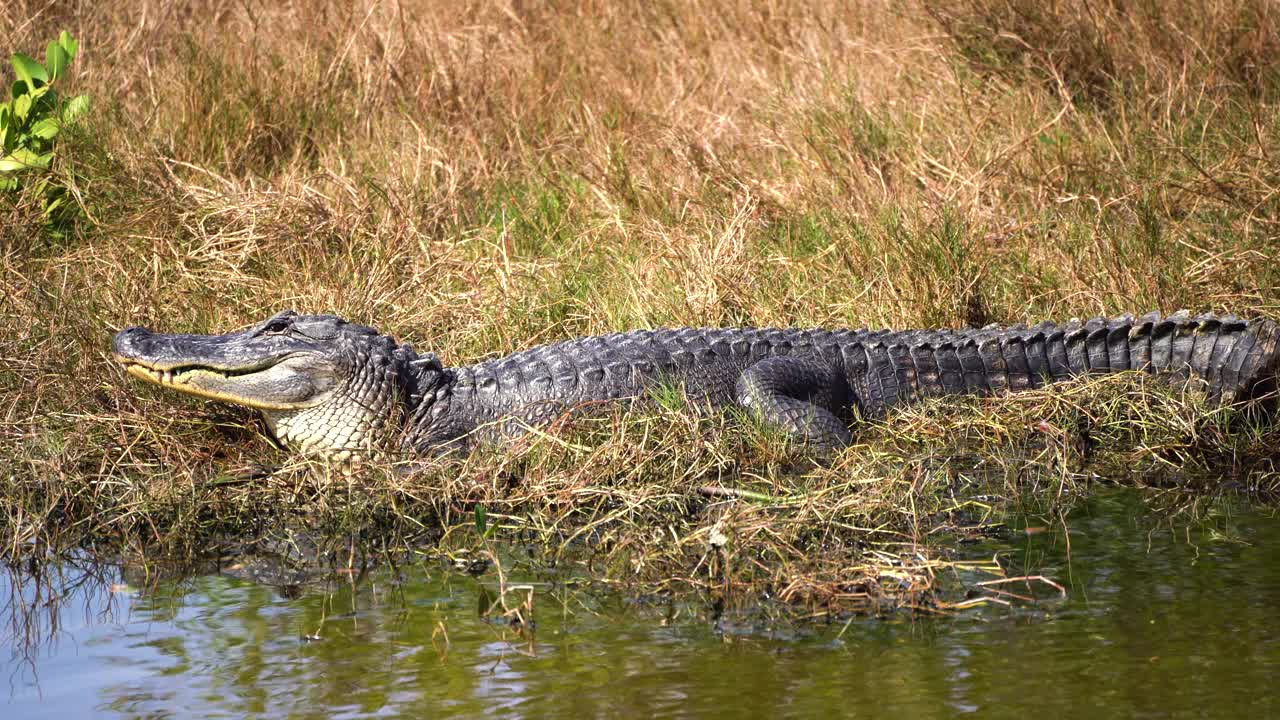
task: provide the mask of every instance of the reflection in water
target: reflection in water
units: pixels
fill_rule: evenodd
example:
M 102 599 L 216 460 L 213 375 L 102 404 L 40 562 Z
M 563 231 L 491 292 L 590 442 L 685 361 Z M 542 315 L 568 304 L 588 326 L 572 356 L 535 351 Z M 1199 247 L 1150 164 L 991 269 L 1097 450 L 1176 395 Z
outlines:
M 4 717 L 63 717 L 97 713 L 130 717 L 170 715 L 336 717 L 452 715 L 534 717 L 737 714 L 944 717 L 978 711 L 985 717 L 1079 714 L 1129 717 L 1199 715 L 1201 711 L 1269 716 L 1280 710 L 1270 685 L 1280 666 L 1280 564 L 1280 528 L 1266 512 L 1238 507 L 1200 529 L 1171 528 L 1144 512 L 1137 493 L 1113 491 L 1086 503 L 1062 527 L 1009 544 L 975 547 L 977 556 L 1001 551 L 1014 571 L 1041 572 L 1070 586 L 1069 599 L 1011 608 L 985 607 L 938 619 L 892 617 L 792 632 L 722 632 L 704 611 L 684 607 L 671 623 L 668 608 L 642 607 L 544 584 L 536 585 L 536 632 L 524 634 L 477 616 L 482 581 L 429 568 L 386 571 L 289 600 L 267 587 L 217 575 L 165 582 L 141 595 L 127 588 L 117 568 L 63 564 L 47 575 L 14 574 L 0 592 L 10 649 L 4 666 L 10 682 Z

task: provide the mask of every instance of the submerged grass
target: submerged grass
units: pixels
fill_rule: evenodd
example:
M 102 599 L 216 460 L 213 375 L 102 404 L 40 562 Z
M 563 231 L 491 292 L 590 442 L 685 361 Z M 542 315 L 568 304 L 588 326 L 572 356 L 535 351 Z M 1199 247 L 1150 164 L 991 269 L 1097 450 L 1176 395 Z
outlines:
M 78 545 L 143 557 L 195 557 L 296 531 L 346 563 L 356 548 L 479 556 L 490 541 L 521 542 L 593 579 L 641 591 L 699 591 L 734 606 L 774 597 L 816 612 L 937 605 L 937 589 L 955 577 L 954 539 L 985 531 L 1009 503 L 1026 500 L 1052 514 L 1100 480 L 1202 492 L 1275 493 L 1280 436 L 1271 426 L 1141 378 L 1099 378 L 1021 396 L 935 400 L 858 429 L 856 447 L 819 466 L 746 417 L 698 418 L 668 393 L 649 406 L 575 422 L 463 460 L 414 468 L 367 467 L 353 475 L 287 458 L 271 447 L 250 415 L 131 383 L 108 359 L 109 334 L 128 323 L 205 332 L 240 326 L 282 307 L 343 313 L 462 363 L 577 334 L 666 325 L 955 326 L 1174 308 L 1280 315 L 1280 124 L 1279 14 L 1264 0 L 1218 0 L 1135 6 L 978 0 L 956 3 L 734 4 L 488 5 L 467 9 L 426 1 L 341 7 L 305 3 L 281 8 L 7 4 L 0 12 L 0 35 L 27 53 L 64 27 L 83 42 L 68 91 L 92 95 L 96 110 L 63 144 L 84 216 L 66 238 L 43 236 L 30 198 L 0 202 L 0 541 L 11 562 Z M 497 529 L 482 539 L 474 525 L 478 505 Z

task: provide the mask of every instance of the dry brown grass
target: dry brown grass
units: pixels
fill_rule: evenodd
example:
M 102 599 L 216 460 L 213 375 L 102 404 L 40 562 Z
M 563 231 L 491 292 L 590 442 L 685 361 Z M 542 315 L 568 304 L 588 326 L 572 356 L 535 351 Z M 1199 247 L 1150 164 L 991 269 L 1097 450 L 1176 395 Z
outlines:
M 110 332 L 129 323 L 203 331 L 238 326 L 284 306 L 343 314 L 376 325 L 458 362 L 504 353 L 544 340 L 630 327 L 739 324 L 933 326 L 1179 308 L 1276 315 L 1280 309 L 1279 55 L 1280 13 L 1266 0 L 1126 4 L 1073 2 L 629 3 L 400 3 L 177 6 L 143 3 L 5 4 L 0 35 L 28 53 L 65 27 L 82 42 L 71 86 L 94 97 L 94 116 L 64 144 L 59 164 L 72 176 L 86 215 L 67 240 L 43 234 L 26 198 L 0 208 L 0 463 L 8 556 L 32 553 L 34 539 L 73 538 L 150 553 L 198 553 L 217 538 L 257 537 L 291 518 L 338 536 L 414 541 L 448 528 L 442 547 L 463 536 L 476 502 L 503 516 L 504 532 L 599 548 L 598 578 L 751 589 L 839 606 L 931 588 L 942 528 L 986 520 L 973 495 L 1065 494 L 1105 466 L 1162 470 L 1158 478 L 1214 478 L 1229 457 L 1227 477 L 1253 490 L 1274 489 L 1274 434 L 1245 430 L 1179 396 L 1105 387 L 1134 411 L 1093 390 L 913 410 L 869 430 L 836 467 L 799 471 L 772 439 L 735 420 L 616 418 L 567 445 L 550 439 L 407 478 L 385 473 L 331 481 L 327 471 L 300 467 L 254 482 L 234 479 L 238 468 L 280 460 L 245 415 L 130 384 L 106 357 Z M 786 502 L 701 496 L 701 486 L 749 489 Z M 1089 426 L 1106 463 L 1076 447 L 1079 417 L 1099 416 Z M 718 526 L 733 541 L 716 550 L 705 539 Z

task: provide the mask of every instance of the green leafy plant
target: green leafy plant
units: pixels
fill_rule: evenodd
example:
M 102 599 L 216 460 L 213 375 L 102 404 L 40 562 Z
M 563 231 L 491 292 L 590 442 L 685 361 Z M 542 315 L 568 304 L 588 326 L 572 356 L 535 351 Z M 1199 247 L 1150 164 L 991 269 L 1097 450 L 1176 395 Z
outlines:
M 88 96 L 80 95 L 63 102 L 52 85 L 64 76 L 77 51 L 77 42 L 64 30 L 57 40 L 47 46 L 44 65 L 24 53 L 14 53 L 10 58 L 16 77 L 11 89 L 9 101 L 0 106 L 0 191 L 19 191 L 28 179 L 34 179 L 32 186 L 43 201 L 43 213 L 47 221 L 53 220 L 68 200 L 66 183 L 48 176 L 54 156 L 54 145 L 62 130 L 73 123 L 89 109 Z

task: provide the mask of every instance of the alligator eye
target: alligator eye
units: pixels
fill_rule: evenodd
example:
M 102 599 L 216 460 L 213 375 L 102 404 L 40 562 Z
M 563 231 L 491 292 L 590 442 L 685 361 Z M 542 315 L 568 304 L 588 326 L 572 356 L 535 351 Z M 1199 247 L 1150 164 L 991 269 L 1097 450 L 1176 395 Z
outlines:
M 264 328 L 263 332 L 270 333 L 282 333 L 288 330 L 291 324 L 285 319 L 278 319 L 272 321 Z

